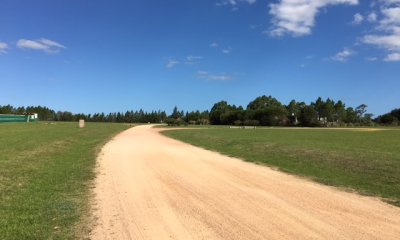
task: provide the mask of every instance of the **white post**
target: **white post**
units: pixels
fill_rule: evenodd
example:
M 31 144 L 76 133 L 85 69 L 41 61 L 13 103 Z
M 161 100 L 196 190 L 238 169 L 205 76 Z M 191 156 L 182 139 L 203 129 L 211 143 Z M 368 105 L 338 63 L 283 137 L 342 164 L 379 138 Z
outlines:
M 85 123 L 84 119 L 80 119 L 79 122 L 79 128 L 84 128 L 85 127 Z

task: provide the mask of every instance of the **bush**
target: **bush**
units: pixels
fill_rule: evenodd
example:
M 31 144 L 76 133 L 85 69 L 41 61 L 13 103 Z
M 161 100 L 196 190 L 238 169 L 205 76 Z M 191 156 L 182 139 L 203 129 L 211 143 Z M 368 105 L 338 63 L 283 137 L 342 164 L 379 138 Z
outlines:
M 167 118 L 166 120 L 165 118 L 165 123 L 169 124 L 167 125 L 170 126 L 178 126 L 185 125 L 186 127 L 187 123 L 184 120 L 180 118 L 176 119 L 172 118 Z
M 257 120 L 246 120 L 243 122 L 245 126 L 259 126 L 259 121 Z
M 235 122 L 234 120 L 234 125 L 237 126 L 242 126 L 243 124 L 244 123 L 240 120 L 236 120 Z

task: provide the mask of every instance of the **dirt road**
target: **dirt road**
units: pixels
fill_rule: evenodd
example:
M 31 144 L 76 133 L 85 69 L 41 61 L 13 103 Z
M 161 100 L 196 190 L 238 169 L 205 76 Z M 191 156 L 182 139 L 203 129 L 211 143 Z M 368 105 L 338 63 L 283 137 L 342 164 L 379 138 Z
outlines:
M 375 199 L 341 191 L 273 170 L 267 167 L 259 166 L 198 148 L 170 139 L 159 134 L 157 129 L 152 129 L 148 126 L 138 126 L 121 133 L 105 146 L 99 158 L 99 171 L 95 191 L 98 220 L 91 239 L 254 239 L 400 239 L 400 209 L 389 205 Z

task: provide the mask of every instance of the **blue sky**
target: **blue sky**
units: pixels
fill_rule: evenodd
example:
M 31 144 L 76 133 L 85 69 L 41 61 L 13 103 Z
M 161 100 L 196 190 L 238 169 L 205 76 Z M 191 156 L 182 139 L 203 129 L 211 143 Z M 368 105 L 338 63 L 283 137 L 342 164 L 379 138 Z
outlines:
M 292 99 L 309 103 L 318 97 L 340 99 L 350 106 L 355 107 L 362 103 L 368 104 L 370 112 L 378 115 L 400 106 L 400 0 L 378 0 L 374 1 L 350 0 L 172 0 L 121 1 L 96 0 L 3 0 L 0 9 L 0 104 L 25 105 L 44 105 L 54 109 L 88 113 L 124 111 L 134 109 L 171 111 L 175 105 L 184 110 L 209 110 L 216 101 L 225 100 L 232 104 L 245 106 L 256 97 L 262 95 L 271 95 L 286 104 Z

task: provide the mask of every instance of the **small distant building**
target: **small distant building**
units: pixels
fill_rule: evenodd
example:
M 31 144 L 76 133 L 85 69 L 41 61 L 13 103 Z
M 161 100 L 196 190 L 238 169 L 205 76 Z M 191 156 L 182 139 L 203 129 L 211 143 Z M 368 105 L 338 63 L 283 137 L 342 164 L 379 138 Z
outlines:
M 19 115 L 9 114 L 0 114 L 0 123 L 13 122 L 37 122 L 38 120 L 38 114 L 34 113 L 34 114 Z

